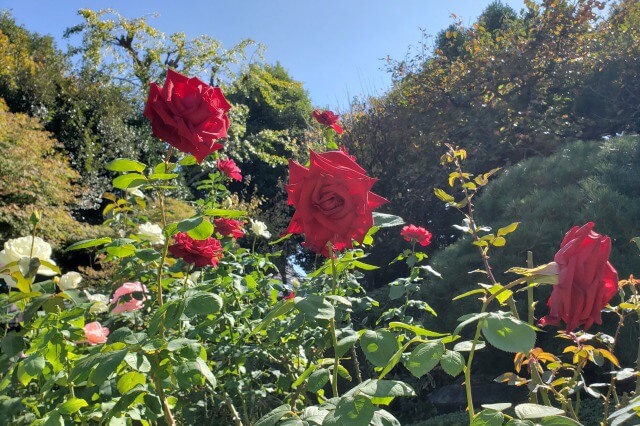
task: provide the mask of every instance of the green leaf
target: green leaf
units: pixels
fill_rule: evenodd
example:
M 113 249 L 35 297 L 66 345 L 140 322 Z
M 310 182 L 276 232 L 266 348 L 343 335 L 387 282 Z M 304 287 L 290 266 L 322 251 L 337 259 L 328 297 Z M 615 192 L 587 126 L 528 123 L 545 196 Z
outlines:
M 84 399 L 78 398 L 71 398 L 56 408 L 58 412 L 63 415 L 70 415 L 78 412 L 81 408 L 86 407 L 89 405 Z
M 146 375 L 136 371 L 129 371 L 120 377 L 117 382 L 117 390 L 122 394 L 126 394 L 134 388 L 139 385 L 143 385 L 147 382 Z
M 497 237 L 491 241 L 491 244 L 496 247 L 502 247 L 506 245 L 506 239 L 503 237 Z
M 208 293 L 200 293 L 195 295 L 187 297 L 185 301 L 186 306 L 184 312 L 187 317 L 191 318 L 197 315 L 207 315 L 219 312 L 222 308 L 223 304 L 223 299 L 216 294 Z
M 455 200 L 455 198 L 447 193 L 443 190 L 435 187 L 434 192 L 435 196 L 442 201 L 446 203 L 453 203 Z
M 122 258 L 130 257 L 135 255 L 136 251 L 135 247 L 132 243 L 133 241 L 129 239 L 124 238 L 120 238 L 114 240 L 107 245 L 106 249 L 107 253 L 115 257 Z
M 40 354 L 36 353 L 30 355 L 19 363 L 17 375 L 20 382 L 25 386 L 33 379 L 41 375 L 45 366 L 45 358 Z
M 366 330 L 361 336 L 360 341 L 360 345 L 367 359 L 373 364 L 378 367 L 384 367 L 392 358 L 398 349 L 399 345 L 394 334 L 386 330 Z
M 524 420 L 513 418 L 512 418 L 504 425 L 507 426 L 536 426 L 536 424 L 529 420 Z
M 336 354 L 341 357 L 357 342 L 359 338 L 359 334 L 355 332 L 350 328 L 343 328 L 338 336 L 337 346 L 336 350 Z
M 400 328 L 405 329 L 411 331 L 418 336 L 434 337 L 434 338 L 447 336 L 449 334 L 431 331 L 418 326 L 406 324 L 401 322 L 390 322 L 388 327 L 392 329 L 395 328 Z
M 203 213 L 207 216 L 218 217 L 234 219 L 245 217 L 249 214 L 245 211 L 239 210 L 217 209 L 208 209 Z
M 170 180 L 175 178 L 179 176 L 179 174 L 175 173 L 154 173 L 148 176 L 149 180 Z
M 405 365 L 410 372 L 415 376 L 419 378 L 433 369 L 440 361 L 445 351 L 445 345 L 440 341 L 422 343 L 413 350 L 405 362 Z
M 317 393 L 321 389 L 328 383 L 330 377 L 330 373 L 328 369 L 323 368 L 315 371 L 309 376 L 307 387 L 308 390 L 313 393 Z
M 141 173 L 146 167 L 146 165 L 140 162 L 133 160 L 125 158 L 117 158 L 106 165 L 105 168 L 110 171 L 121 172 L 136 172 Z
M 516 406 L 515 408 L 515 412 L 518 418 L 523 419 L 536 419 L 551 416 L 561 415 L 565 413 L 563 410 L 553 407 L 548 406 L 529 403 L 524 403 Z
M 265 329 L 270 325 L 273 320 L 287 313 L 293 309 L 295 305 L 293 298 L 288 300 L 282 301 L 278 304 L 266 315 L 261 323 L 251 331 L 250 335 L 253 335 Z
M 527 353 L 534 347 L 536 339 L 536 332 L 529 324 L 502 313 L 492 313 L 485 318 L 482 327 L 482 332 L 484 336 L 489 343 L 497 348 L 507 352 L 520 352 Z
M 459 295 L 453 298 L 452 301 L 454 301 L 462 299 L 472 295 L 479 294 L 484 294 L 486 290 L 482 289 L 473 289 L 475 290 L 471 290 Z
M 521 222 L 514 222 L 507 226 L 498 229 L 497 234 L 498 237 L 502 237 L 511 233 L 515 231 L 520 223 Z
M 455 351 L 446 350 L 442 356 L 440 363 L 444 371 L 448 374 L 454 377 L 461 373 L 465 366 L 465 361 L 462 355 Z
M 268 413 L 256 422 L 253 426 L 276 426 L 280 419 L 286 415 L 287 413 L 291 412 L 291 405 L 285 404 L 276 408 Z
M 185 309 L 185 304 L 184 300 L 171 300 L 156 310 L 149 323 L 148 331 L 149 335 L 153 336 L 159 331 L 161 327 L 168 330 L 178 323 Z
M 489 410 L 485 409 L 478 413 L 474 418 L 470 425 L 471 426 L 502 426 L 504 419 L 504 415 L 499 411 L 493 410 Z
M 373 212 L 374 226 L 378 227 L 378 228 L 399 226 L 405 224 L 405 221 L 401 217 L 389 214 L 380 213 L 378 212 Z
M 197 164 L 197 160 L 196 159 L 193 155 L 189 154 L 190 155 L 187 155 L 177 162 L 181 165 L 184 166 L 194 165 Z
M 79 241 L 69 246 L 64 250 L 65 252 L 74 250 L 78 250 L 88 248 L 99 246 L 110 243 L 112 239 L 108 237 L 101 238 L 95 239 L 90 239 Z
M 510 403 L 494 403 L 492 404 L 482 404 L 482 407 L 486 409 L 498 411 L 503 411 L 508 409 L 513 405 Z
M 127 189 L 132 187 L 136 187 L 144 184 L 147 182 L 147 178 L 143 175 L 138 173 L 130 173 L 121 175 L 113 179 L 112 184 L 114 188 L 121 189 Z
M 203 240 L 209 237 L 213 234 L 214 228 L 213 224 L 206 220 L 201 216 L 191 218 L 180 221 L 177 226 L 177 230 L 181 232 L 185 232 L 191 237 L 197 240 Z
M 24 341 L 22 336 L 18 335 L 15 331 L 10 331 L 12 332 L 7 333 L 0 344 L 0 349 L 3 354 L 10 358 L 20 353 L 24 348 Z
M 461 321 L 456 328 L 452 334 L 457 336 L 461 330 L 467 325 L 479 320 L 483 319 L 489 315 L 489 313 L 484 313 L 470 314 L 464 315 L 457 320 Z
M 368 397 L 359 395 L 354 397 L 348 396 L 344 396 L 339 399 L 335 411 L 329 413 L 325 418 L 323 422 L 323 426 L 342 426 L 346 425 L 353 426 L 368 426 L 373 417 L 375 408 Z
M 410 386 L 402 381 L 390 380 L 384 380 L 368 379 L 351 390 L 344 395 L 356 395 L 361 393 L 373 398 L 398 397 L 412 397 L 416 395 L 414 389 Z
M 304 297 L 296 297 L 294 300 L 296 308 L 309 317 L 315 319 L 321 319 L 328 320 L 335 317 L 335 310 L 332 304 L 325 298 L 319 295 L 312 294 Z
M 217 382 L 215 377 L 206 362 L 201 359 L 202 358 L 197 358 L 196 361 L 197 364 L 200 372 L 211 386 L 214 390 L 216 388 Z
M 89 380 L 94 384 L 100 386 L 112 374 L 116 373 L 118 367 L 128 353 L 128 349 L 124 349 L 111 352 L 102 353 L 96 358 L 96 362 L 89 375 Z
M 549 416 L 537 421 L 536 426 L 583 426 L 578 422 L 565 416 L 556 415 L 554 416 Z M 610 426 L 616 426 L 616 422 L 612 422 Z M 634 416 L 638 415 L 634 412 L 633 412 Z

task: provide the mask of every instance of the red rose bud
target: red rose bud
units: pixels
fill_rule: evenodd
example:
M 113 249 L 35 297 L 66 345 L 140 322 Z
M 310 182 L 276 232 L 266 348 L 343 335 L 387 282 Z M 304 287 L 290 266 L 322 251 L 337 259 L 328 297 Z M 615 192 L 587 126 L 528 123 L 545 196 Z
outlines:
M 229 178 L 240 181 L 242 180 L 241 170 L 239 168 L 236 164 L 234 160 L 230 159 L 226 160 L 220 160 L 220 158 L 217 162 L 217 166 L 219 170 L 228 176 Z
M 200 164 L 207 155 L 223 147 L 216 141 L 222 138 L 226 138 L 230 122 L 226 114 L 231 107 L 219 87 L 211 87 L 197 78 L 189 78 L 170 69 L 168 69 L 164 87 L 155 83 L 151 83 L 146 105 L 143 113 L 151 122 L 153 134 L 183 152 L 192 154 Z
M 547 304 L 550 310 L 548 315 L 539 320 L 539 326 L 554 325 L 559 326 L 561 320 L 565 322 L 567 332 L 571 332 L 582 324 L 585 331 L 594 323 L 602 324 L 601 311 L 618 291 L 618 273 L 608 260 L 611 249 L 611 242 L 609 236 L 603 236 L 593 231 L 594 223 L 590 222 L 579 228 L 575 226 L 566 234 L 554 259 L 559 271 L 558 282 L 553 288 L 552 292 Z
M 217 239 L 210 237 L 204 240 L 196 240 L 192 238 L 185 232 L 181 232 L 174 236 L 175 243 L 167 248 L 174 257 L 183 259 L 185 262 L 195 264 L 196 267 L 203 267 L 209 265 L 217 267 L 219 261 L 223 255 L 223 249 L 221 243 Z
M 339 134 L 343 134 L 343 130 L 338 124 L 339 116 L 335 114 L 331 111 L 327 110 L 326 111 L 314 110 L 312 113 L 312 117 L 319 123 L 326 126 L 330 127 L 334 130 Z
M 243 237 L 245 233 L 242 227 L 245 222 L 241 222 L 237 220 L 231 219 L 219 218 L 214 220 L 215 231 L 224 236 L 230 236 L 236 239 Z
M 403 227 L 400 234 L 408 242 L 414 240 L 422 246 L 426 246 L 430 245 L 431 241 L 432 235 L 429 231 L 422 227 L 417 227 L 412 224 Z
M 353 240 L 362 242 L 367 232 L 373 225 L 372 211 L 389 201 L 369 191 L 377 180 L 366 175 L 366 171 L 362 168 L 348 155 L 341 151 L 331 151 L 319 154 L 310 150 L 310 166 L 307 168 L 289 159 L 290 175 L 289 183 L 286 187 L 288 194 L 288 203 L 297 209 L 285 233 L 305 234 L 305 247 L 328 257 L 329 253 L 326 243 L 331 242 L 336 251 L 352 247 Z

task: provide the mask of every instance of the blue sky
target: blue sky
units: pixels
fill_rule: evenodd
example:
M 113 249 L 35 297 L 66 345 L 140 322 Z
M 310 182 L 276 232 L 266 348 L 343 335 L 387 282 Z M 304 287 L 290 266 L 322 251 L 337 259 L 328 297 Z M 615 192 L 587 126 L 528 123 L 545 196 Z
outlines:
M 76 11 L 82 8 L 100 9 L 110 7 L 130 19 L 158 12 L 159 17 L 150 17 L 149 23 L 164 33 L 185 32 L 190 39 L 204 33 L 222 41 L 225 47 L 231 47 L 244 38 L 251 38 L 267 46 L 266 60 L 271 63 L 280 62 L 296 80 L 302 81 L 316 106 L 340 110 L 348 110 L 349 100 L 355 96 L 382 95 L 389 87 L 392 80 L 384 68 L 384 58 L 403 59 L 412 45 L 415 50 L 421 39 L 421 29 L 433 36 L 454 21 L 450 14 L 455 14 L 466 24 L 472 23 L 491 0 L 329 0 L 319 1 L 297 0 L 192 0 L 188 1 L 148 0 L 0 0 L 0 9 L 9 9 L 19 24 L 32 31 L 52 35 L 63 49 L 68 42 L 61 37 L 65 28 L 82 22 Z M 523 7 L 523 0 L 502 0 L 518 11 Z

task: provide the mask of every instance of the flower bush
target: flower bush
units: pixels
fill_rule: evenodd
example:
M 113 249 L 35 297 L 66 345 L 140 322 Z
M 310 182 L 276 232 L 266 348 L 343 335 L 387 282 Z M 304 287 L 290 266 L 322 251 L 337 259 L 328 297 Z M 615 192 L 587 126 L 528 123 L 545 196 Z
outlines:
M 282 252 L 262 253 L 255 251 L 255 240 L 272 238 L 266 224 L 225 203 L 228 179 L 242 179 L 233 159 L 219 158 L 229 124 L 226 114 L 230 107 L 219 89 L 169 70 L 164 87 L 152 84 L 144 113 L 151 121 L 154 134 L 169 145 L 164 161 L 152 166 L 120 157 L 107 166 L 114 174 L 105 222 L 115 230 L 114 236 L 81 241 L 67 247 L 67 251 L 94 249 L 112 272 L 104 286 L 86 282 L 78 272 L 63 273 L 52 259 L 51 247 L 38 234 L 39 214 L 30 215 L 31 235 L 6 242 L 0 254 L 0 277 L 11 287 L 0 299 L 5 326 L 0 348 L 0 420 L 8 424 L 95 424 L 398 425 L 403 414 L 392 405 L 396 399 L 415 397 L 416 391 L 406 378 L 412 376 L 419 385 L 435 368 L 452 377 L 463 377 L 470 425 L 579 425 L 581 398 L 591 395 L 604 400 L 602 419 L 616 424 L 637 419 L 635 408 L 640 405 L 638 366 L 622 367 L 615 354 L 618 335 L 585 332 L 601 322 L 603 309 L 618 317 L 618 328 L 640 312 L 639 281 L 632 277 L 619 282 L 615 268 L 609 263 L 610 239 L 595 232 L 595 223 L 569 229 L 553 262 L 540 266 L 515 267 L 508 271 L 518 276 L 509 283 L 498 283 L 492 272 L 491 257 L 521 225 L 517 221 L 494 231 L 476 222 L 474 198 L 499 170 L 474 175 L 463 170 L 467 151 L 448 144 L 440 163 L 451 170 L 447 189 L 435 188 L 434 195 L 464 217 L 460 229 L 476 249 L 483 266 L 478 287 L 454 298 L 476 297 L 481 308 L 460 318 L 455 330 L 431 330 L 424 327 L 423 317 L 438 315 L 426 300 L 413 299 L 425 282 L 437 282 L 442 275 L 428 264 L 432 233 L 422 226 L 406 225 L 399 216 L 376 212 L 387 200 L 371 191 L 376 181 L 355 159 L 337 145 L 333 134 L 343 132 L 334 113 L 314 111 L 313 117 L 324 127 L 327 152 L 310 151 L 309 165 L 289 161 L 288 202 L 295 210 L 289 226 L 273 246 L 295 234 L 304 234 L 303 247 L 319 255 L 316 269 L 296 279 L 276 266 Z M 495 380 L 528 388 L 528 403 L 504 402 L 480 406 L 474 402 L 473 370 L 476 353 L 490 348 L 514 354 L 514 366 Z M 391 263 L 405 262 L 407 275 L 388 283 L 388 302 L 381 306 L 363 287 L 364 272 L 379 268 L 367 262 L 368 251 L 382 227 L 408 242 Z M 210 155 L 222 173 L 213 173 L 201 186 L 212 191 L 196 203 L 193 217 L 172 222 L 167 215 L 168 191 L 178 185 L 182 166 L 204 161 Z M 558 355 L 536 345 L 535 288 L 551 284 L 550 313 L 541 320 L 541 326 L 562 326 L 557 337 L 567 344 Z M 610 371 L 610 383 L 588 384 L 583 373 L 590 363 Z M 636 379 L 636 390 L 631 398 L 621 398 L 618 381 Z M 147 196 L 158 206 L 160 224 L 149 223 Z M 612 307 L 617 293 L 623 301 Z

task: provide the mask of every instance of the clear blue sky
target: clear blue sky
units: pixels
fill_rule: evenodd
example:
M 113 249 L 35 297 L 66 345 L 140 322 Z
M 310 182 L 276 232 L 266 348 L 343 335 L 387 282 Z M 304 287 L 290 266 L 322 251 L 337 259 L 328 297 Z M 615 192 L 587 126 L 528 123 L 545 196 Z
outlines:
M 433 36 L 453 22 L 451 14 L 455 13 L 466 25 L 473 22 L 492 0 L 327 0 L 321 1 L 299 0 L 111 0 L 0 0 L 0 9 L 10 9 L 17 22 L 29 30 L 50 35 L 57 39 L 60 47 L 65 48 L 67 41 L 61 39 L 64 29 L 82 22 L 76 11 L 82 8 L 100 9 L 110 7 L 129 19 L 159 12 L 159 17 L 149 19 L 150 24 L 167 34 L 183 31 L 189 39 L 204 33 L 222 41 L 225 47 L 231 47 L 243 38 L 251 38 L 267 47 L 266 58 L 269 63 L 280 62 L 296 80 L 302 81 L 316 106 L 346 110 L 352 96 L 380 95 L 390 87 L 390 76 L 382 69 L 385 65 L 384 58 L 403 59 L 411 45 L 416 49 L 421 39 L 421 29 Z M 518 11 L 523 7 L 523 0 L 502 0 Z

